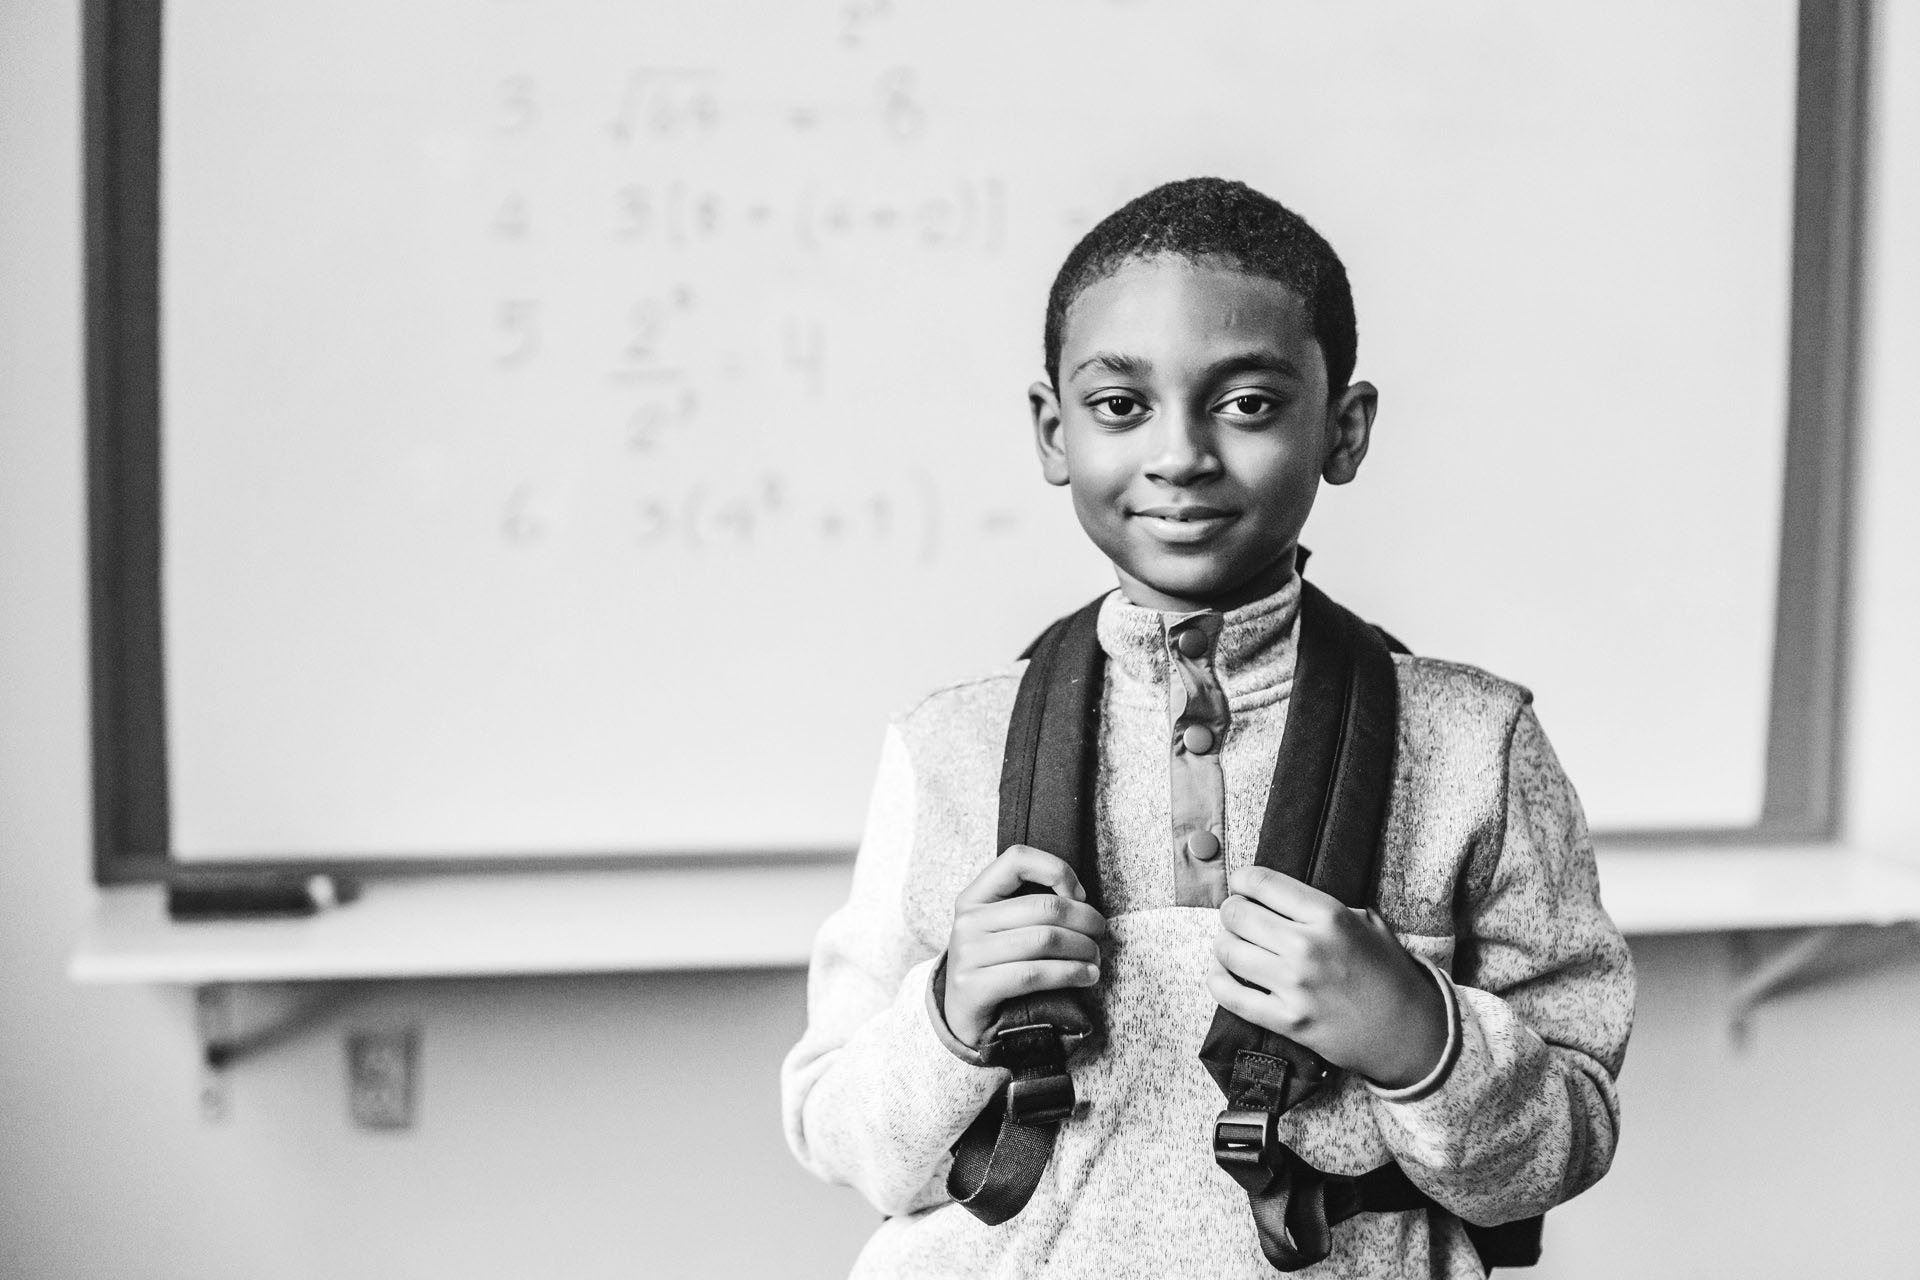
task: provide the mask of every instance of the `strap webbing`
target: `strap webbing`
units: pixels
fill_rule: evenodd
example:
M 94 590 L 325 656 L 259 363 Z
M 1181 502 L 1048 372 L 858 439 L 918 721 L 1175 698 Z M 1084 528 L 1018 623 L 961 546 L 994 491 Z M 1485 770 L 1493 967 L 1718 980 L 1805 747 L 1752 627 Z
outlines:
M 1097 640 L 1098 599 L 1051 626 L 1027 653 L 1030 661 L 1016 694 L 1001 773 L 998 851 L 1023 843 L 1052 853 L 1073 867 L 1091 901 L 1098 902 L 1097 877 L 1090 824 L 1104 655 Z M 988 1062 L 1009 1067 L 1014 1074 L 957 1141 L 946 1187 L 955 1200 L 989 1225 L 1007 1221 L 1029 1202 L 1051 1158 L 1060 1122 L 1071 1112 L 1075 1096 L 1064 1064 L 1070 1049 L 1094 1030 L 1090 1004 L 1081 990 L 1043 992 L 1004 1002 L 983 1041 Z M 1022 892 L 1047 892 L 1036 884 Z
M 1071 1111 L 1073 1100 L 1071 1081 L 1064 1071 L 1064 1054 L 1052 1062 L 1050 1075 L 1047 1067 L 1016 1068 L 1012 1082 L 998 1090 L 956 1143 L 947 1182 L 949 1194 L 984 1223 L 995 1226 L 1013 1217 L 1029 1202 L 1052 1156 L 1060 1123 Z M 1014 1092 L 1024 1084 L 1034 1084 L 1064 1105 L 1022 1118 L 1022 1108 L 1015 1105 Z
M 1255 861 L 1309 883 L 1354 908 L 1374 901 L 1384 825 L 1393 779 L 1399 695 L 1390 650 L 1405 649 L 1303 582 L 1296 670 L 1292 697 Z M 1200 1054 L 1226 1098 L 1227 1107 L 1216 1124 L 1216 1159 L 1247 1192 L 1263 1253 L 1278 1270 L 1293 1271 L 1323 1260 L 1332 1252 L 1331 1227 L 1360 1213 L 1439 1208 L 1392 1162 L 1355 1178 L 1317 1171 L 1277 1139 L 1277 1117 L 1323 1086 L 1328 1066 L 1306 1047 L 1219 1009 Z M 1495 1227 L 1465 1227 L 1485 1266 L 1525 1266 L 1538 1261 L 1542 1220 L 1536 1217 Z
M 1303 581 L 1293 690 L 1254 862 L 1308 883 L 1355 908 L 1373 900 L 1381 839 L 1393 776 L 1399 693 L 1391 656 L 1377 632 Z M 1218 1008 L 1199 1055 L 1227 1100 L 1216 1128 L 1216 1160 L 1246 1190 L 1265 1257 L 1279 1270 L 1295 1270 L 1326 1258 L 1331 1248 L 1328 1181 L 1277 1140 L 1273 1124 L 1280 1114 L 1317 1091 L 1328 1076 L 1328 1065 L 1305 1046 Z

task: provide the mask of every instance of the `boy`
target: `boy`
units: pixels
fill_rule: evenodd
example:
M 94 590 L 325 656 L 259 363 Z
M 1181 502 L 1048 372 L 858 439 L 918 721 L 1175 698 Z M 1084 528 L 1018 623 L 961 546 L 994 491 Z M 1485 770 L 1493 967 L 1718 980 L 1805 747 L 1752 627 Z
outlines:
M 1520 689 L 1472 668 L 1401 655 L 1394 771 L 1374 910 L 1364 913 L 1252 860 L 1292 692 L 1300 594 L 1296 543 L 1321 481 L 1350 482 L 1365 456 L 1378 396 L 1353 371 L 1356 331 L 1344 267 L 1318 233 L 1278 204 L 1239 184 L 1200 178 L 1155 189 L 1105 219 L 1072 251 L 1054 284 L 1046 321 L 1046 379 L 1029 390 L 1043 477 L 1069 489 L 1080 524 L 1113 564 L 1121 587 L 1101 604 L 1097 633 L 1106 657 L 1094 792 L 1099 902 L 1052 850 L 995 847 L 999 773 L 1019 667 L 937 691 L 890 726 L 849 902 L 821 930 L 812 963 L 808 1029 L 782 1071 L 789 1141 L 818 1176 L 857 1186 L 887 1218 L 855 1265 L 856 1276 L 1272 1276 L 1244 1191 L 1214 1161 L 1220 1092 L 1196 1056 L 1217 1005 L 1310 1049 L 1340 1070 L 1319 1093 L 1280 1116 L 1277 1136 L 1313 1170 L 1351 1176 L 1394 1163 L 1438 1209 L 1361 1213 L 1336 1226 L 1321 1276 L 1481 1276 L 1461 1219 L 1486 1225 L 1540 1214 L 1603 1175 L 1617 1143 L 1617 1076 L 1631 1019 L 1633 988 L 1628 950 L 1601 907 L 1590 844 L 1578 803 Z M 1096 985 L 1104 1028 L 1069 1063 L 1082 1105 L 1064 1124 L 1030 1203 L 1002 1226 L 985 1226 L 947 1195 L 949 1150 L 1008 1078 L 980 1052 L 998 1009 L 1016 996 Z

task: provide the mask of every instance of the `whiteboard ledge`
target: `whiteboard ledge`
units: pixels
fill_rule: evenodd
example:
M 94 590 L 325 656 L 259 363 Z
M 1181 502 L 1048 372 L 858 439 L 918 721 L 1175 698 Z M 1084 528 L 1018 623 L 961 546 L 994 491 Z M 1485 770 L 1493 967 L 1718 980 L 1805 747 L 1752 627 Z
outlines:
M 92 918 L 69 964 L 70 979 L 86 984 L 260 982 L 568 974 L 803 966 L 819 923 L 847 896 L 850 863 L 650 868 L 610 871 L 420 876 L 369 881 L 359 902 L 305 919 L 180 924 L 168 921 L 156 884 L 99 890 Z M 1603 901 L 1625 934 L 1641 935 L 1920 921 L 1920 867 L 1833 846 L 1601 851 Z
M 1862 924 L 1881 925 L 1920 921 L 1920 865 L 1879 852 L 1833 845 L 1624 850 L 1602 848 L 1599 859 L 1603 903 L 1621 930 L 1631 936 Z
M 179 923 L 168 920 L 159 885 L 101 889 L 91 920 L 69 964 L 69 977 L 79 983 L 187 983 L 491 976 L 799 966 L 805 964 L 815 930 L 847 896 L 850 862 L 787 865 L 638 867 L 614 871 L 440 875 L 368 880 L 358 901 L 307 918 Z

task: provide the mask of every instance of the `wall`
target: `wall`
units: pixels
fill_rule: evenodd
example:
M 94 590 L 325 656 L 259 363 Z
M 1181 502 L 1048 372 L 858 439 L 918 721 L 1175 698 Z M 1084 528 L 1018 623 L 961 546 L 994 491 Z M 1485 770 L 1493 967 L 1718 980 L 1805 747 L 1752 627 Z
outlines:
M 64 958 L 89 904 L 80 340 L 77 5 L 40 0 L 0 6 L 0 1088 L 0 1275 L 12 1280 L 303 1280 L 308 1277 L 840 1275 L 873 1219 L 851 1194 L 812 1185 L 790 1165 L 778 1136 L 773 1082 L 779 1056 L 799 1030 L 803 976 L 790 972 L 350 987 L 311 1030 L 237 1069 L 226 1122 L 201 1122 L 186 993 L 74 988 L 63 979 Z M 1614 1175 L 1553 1217 L 1543 1278 L 1911 1274 L 1920 1223 L 1906 1205 L 1920 1101 L 1902 1082 L 1920 1053 L 1920 956 L 1906 931 L 1858 931 L 1822 983 L 1765 1007 L 1737 1044 L 1720 1019 L 1740 939 L 1640 939 L 1641 1015 L 1623 1084 L 1629 1127 Z M 1883 23 L 1881 168 L 1863 482 L 1850 807 L 1856 835 L 1884 848 L 1920 851 L 1917 669 L 1899 653 L 1920 629 L 1919 514 L 1906 494 L 1920 476 L 1920 399 L 1896 361 L 1920 347 L 1920 7 L 1896 6 Z M 345 1120 L 340 1030 L 413 1021 L 425 1028 L 422 1122 L 397 1136 L 356 1132 Z

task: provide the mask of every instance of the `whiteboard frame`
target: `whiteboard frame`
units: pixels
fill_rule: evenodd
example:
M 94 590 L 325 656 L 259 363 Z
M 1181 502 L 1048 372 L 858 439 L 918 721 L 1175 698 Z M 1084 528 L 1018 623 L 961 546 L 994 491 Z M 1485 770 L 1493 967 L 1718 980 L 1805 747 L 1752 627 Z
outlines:
M 171 838 L 163 650 L 161 446 L 164 408 L 160 369 L 161 4 L 151 0 L 86 0 L 84 12 L 86 365 L 95 882 L 103 885 L 168 879 L 178 869 Z M 1852 476 L 1856 449 L 1861 259 L 1871 0 L 1802 0 L 1799 9 L 1785 468 L 1762 812 L 1752 827 L 1597 832 L 1603 847 L 1647 849 L 1832 844 L 1840 834 Z M 574 855 L 231 861 L 219 865 L 296 872 L 331 870 L 371 876 L 754 863 L 847 859 L 851 849 L 797 850 L 770 855 Z

